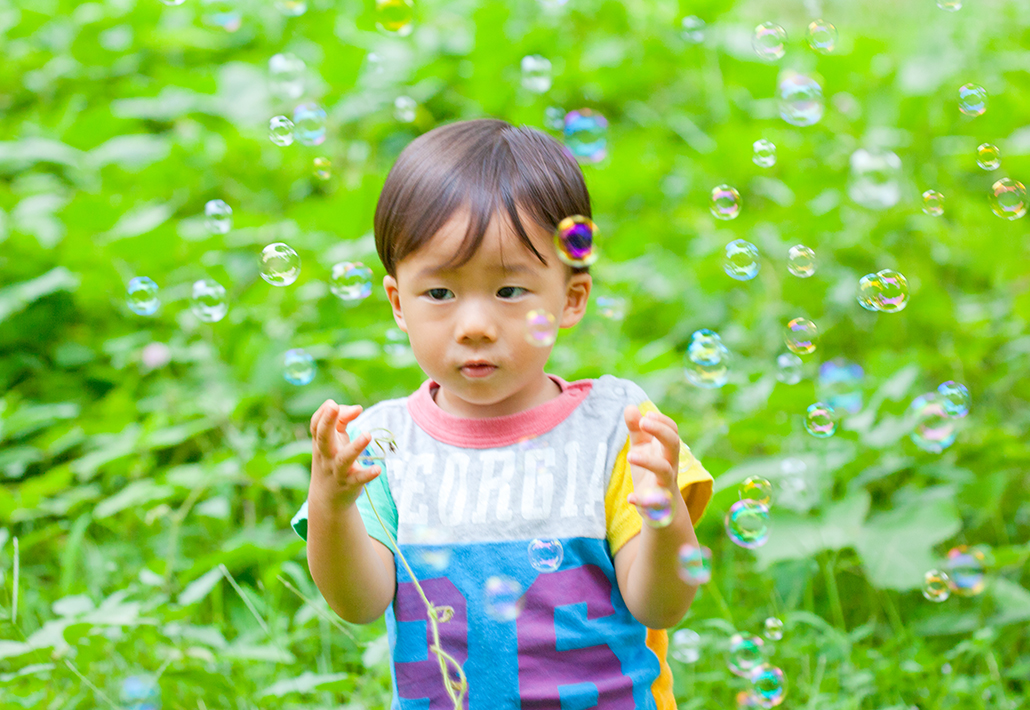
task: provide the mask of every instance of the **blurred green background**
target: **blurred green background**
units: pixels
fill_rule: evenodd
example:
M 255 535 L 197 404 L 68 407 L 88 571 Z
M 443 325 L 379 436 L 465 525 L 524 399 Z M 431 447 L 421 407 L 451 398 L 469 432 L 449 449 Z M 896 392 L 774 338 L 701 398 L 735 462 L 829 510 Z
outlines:
M 765 647 L 787 678 L 786 708 L 1030 708 L 1030 444 L 1030 220 L 999 220 L 986 198 L 995 179 L 1030 179 L 1030 5 L 1022 0 L 972 0 L 950 13 L 929 0 L 860 2 L 569 0 L 566 5 L 470 0 L 416 2 L 410 36 L 378 32 L 375 3 L 311 1 L 300 16 L 283 14 L 298 3 L 22 0 L 0 0 L 0 620 L 0 707 L 119 708 L 126 676 L 156 677 L 165 708 L 383 708 L 390 696 L 383 622 L 360 628 L 336 619 L 309 578 L 303 547 L 288 521 L 306 496 L 310 462 L 309 417 L 324 399 L 367 405 L 412 392 L 424 377 L 395 334 L 371 234 L 373 209 L 388 168 L 410 139 L 442 123 L 487 115 L 544 128 L 546 108 L 599 110 L 609 121 L 607 160 L 584 167 L 604 256 L 592 269 L 596 295 L 626 299 L 623 321 L 592 311 L 576 329 L 562 332 L 547 369 L 570 380 L 610 373 L 637 381 L 679 423 L 681 435 L 716 478 L 716 494 L 697 534 L 713 550 L 714 575 L 681 625 L 701 634 L 701 659 L 673 665 L 680 708 L 731 708 L 747 683 L 726 670 L 726 641 L 733 631 L 760 633 L 766 616 L 784 620 L 785 638 Z M 750 553 L 728 542 L 721 522 L 744 477 L 763 474 L 781 494 L 785 460 L 802 473 L 804 495 L 773 509 L 769 544 Z M 905 413 L 912 398 L 951 378 L 967 385 L 973 400 L 954 445 L 937 455 L 910 441 Z M 841 356 L 862 365 L 861 405 L 829 440 L 812 438 L 802 426 L 806 406 L 820 399 L 819 364 Z M 919 593 L 924 574 L 956 544 L 983 545 L 988 563 L 984 593 L 933 604 Z M 848 197 L 849 157 L 857 148 L 892 150 L 902 163 L 897 204 L 870 210 Z M 698 390 L 683 377 L 683 356 L 692 331 L 716 329 L 733 355 L 729 382 L 719 390 Z M 779 118 L 775 97 L 777 74 L 788 67 L 817 77 L 826 99 L 825 116 L 814 126 L 794 127 Z M 330 116 L 325 144 L 277 146 L 268 141 L 268 120 L 304 100 L 321 102 Z M 912 300 L 900 314 L 867 313 L 855 301 L 859 277 L 887 267 L 907 276 Z M 776 379 L 784 323 L 800 315 L 816 321 L 822 338 L 795 386 Z M 328 291 L 331 265 L 356 259 L 374 268 L 374 294 L 350 307 Z M 303 260 L 298 282 L 276 289 L 260 279 L 258 255 L 264 244 L 289 243 Z M 230 306 L 224 321 L 203 323 L 189 309 L 192 282 L 207 276 L 227 287 Z M 269 83 L 269 59 L 284 51 L 304 60 L 303 97 L 286 101 Z M 734 281 L 723 272 L 723 247 L 739 237 L 758 245 L 762 269 L 753 281 Z M 153 316 L 135 316 L 124 303 L 127 281 L 145 274 L 160 284 L 162 306 Z M 789 36 L 783 60 L 764 62 L 751 50 L 752 29 L 765 20 L 782 24 Z M 298 388 L 282 379 L 282 358 L 289 348 L 306 348 L 318 361 L 315 381 Z M 520 85 L 520 60 L 534 53 L 553 62 L 553 87 L 541 96 Z M 713 220 L 707 196 L 721 182 L 739 189 L 744 207 L 736 221 Z M 804 28 L 819 16 L 836 25 L 840 41 L 828 56 L 807 47 Z M 819 270 L 805 281 L 787 273 L 786 250 L 799 242 L 816 250 Z M 958 86 L 971 82 L 987 88 L 989 109 L 976 119 L 958 112 Z M 204 228 L 204 204 L 214 198 L 232 205 L 234 229 L 215 236 Z M 777 144 L 778 163 L 764 170 L 751 162 L 752 143 L 762 137 Z M 1003 164 L 991 173 L 976 167 L 976 146 L 997 144 Z M 925 215 L 920 194 L 930 188 L 945 195 L 944 216 Z M 707 23 L 699 43 L 680 32 L 688 14 Z M 394 117 L 399 95 L 418 102 L 413 122 Z M 218 12 L 240 14 L 232 33 L 210 21 Z M 316 156 L 332 161 L 328 181 L 312 175 Z

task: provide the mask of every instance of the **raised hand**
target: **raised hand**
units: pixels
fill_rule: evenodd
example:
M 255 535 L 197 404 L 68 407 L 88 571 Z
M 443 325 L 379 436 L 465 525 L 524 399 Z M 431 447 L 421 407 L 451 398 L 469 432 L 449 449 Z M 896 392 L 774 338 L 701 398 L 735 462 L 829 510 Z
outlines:
M 312 437 L 312 472 L 308 498 L 314 497 L 339 507 L 346 507 L 354 503 L 360 495 L 363 485 L 377 477 L 381 470 L 379 466 L 364 468 L 355 465 L 359 456 L 372 439 L 372 435 L 367 432 L 360 433 L 352 442 L 346 431 L 347 424 L 354 420 L 362 411 L 360 404 L 344 407 L 327 399 L 311 417 L 310 430 Z
M 649 412 L 643 416 L 636 405 L 628 405 L 623 412 L 630 435 L 630 448 L 627 456 L 635 491 L 627 498 L 631 504 L 638 505 L 637 493 L 655 488 L 663 488 L 678 496 L 677 478 L 680 444 L 677 424 L 669 417 L 657 412 Z

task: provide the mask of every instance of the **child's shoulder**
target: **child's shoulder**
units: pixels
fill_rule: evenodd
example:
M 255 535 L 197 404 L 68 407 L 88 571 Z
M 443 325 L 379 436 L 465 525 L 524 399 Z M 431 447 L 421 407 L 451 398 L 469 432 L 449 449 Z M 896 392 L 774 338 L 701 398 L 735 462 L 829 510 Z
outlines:
M 644 390 L 633 381 L 612 375 L 606 374 L 591 381 L 592 385 L 590 395 L 592 397 L 623 401 L 627 403 L 638 404 L 649 399 Z

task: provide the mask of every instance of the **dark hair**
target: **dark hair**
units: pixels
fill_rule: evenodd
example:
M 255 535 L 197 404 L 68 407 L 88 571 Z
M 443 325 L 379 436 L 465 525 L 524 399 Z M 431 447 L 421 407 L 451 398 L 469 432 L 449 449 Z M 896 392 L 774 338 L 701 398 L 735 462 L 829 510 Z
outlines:
M 492 217 L 504 209 L 521 241 L 546 265 L 548 260 L 535 248 L 518 215 L 519 208 L 543 228 L 554 231 L 561 220 L 575 214 L 591 217 L 590 199 L 580 167 L 566 148 L 546 133 L 525 125 L 517 127 L 499 119 L 477 119 L 442 125 L 416 138 L 401 152 L 386 179 L 376 207 L 374 229 L 377 252 L 388 274 L 396 276 L 396 264 L 428 242 L 459 208 L 467 208 L 470 216 L 464 242 L 447 264 L 451 268 L 466 263 L 477 252 Z M 587 273 L 588 267 L 571 269 L 573 273 Z

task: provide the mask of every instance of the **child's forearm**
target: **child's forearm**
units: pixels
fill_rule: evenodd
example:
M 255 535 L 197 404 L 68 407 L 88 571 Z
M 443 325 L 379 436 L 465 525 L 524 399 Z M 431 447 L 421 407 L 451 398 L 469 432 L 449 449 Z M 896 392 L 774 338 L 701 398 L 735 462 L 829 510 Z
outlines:
M 307 559 L 312 578 L 331 608 L 343 619 L 352 623 L 371 623 L 380 617 L 392 601 L 394 595 L 395 579 L 391 571 L 386 568 L 374 541 L 369 537 L 355 503 L 339 510 L 310 499 L 308 505 Z

